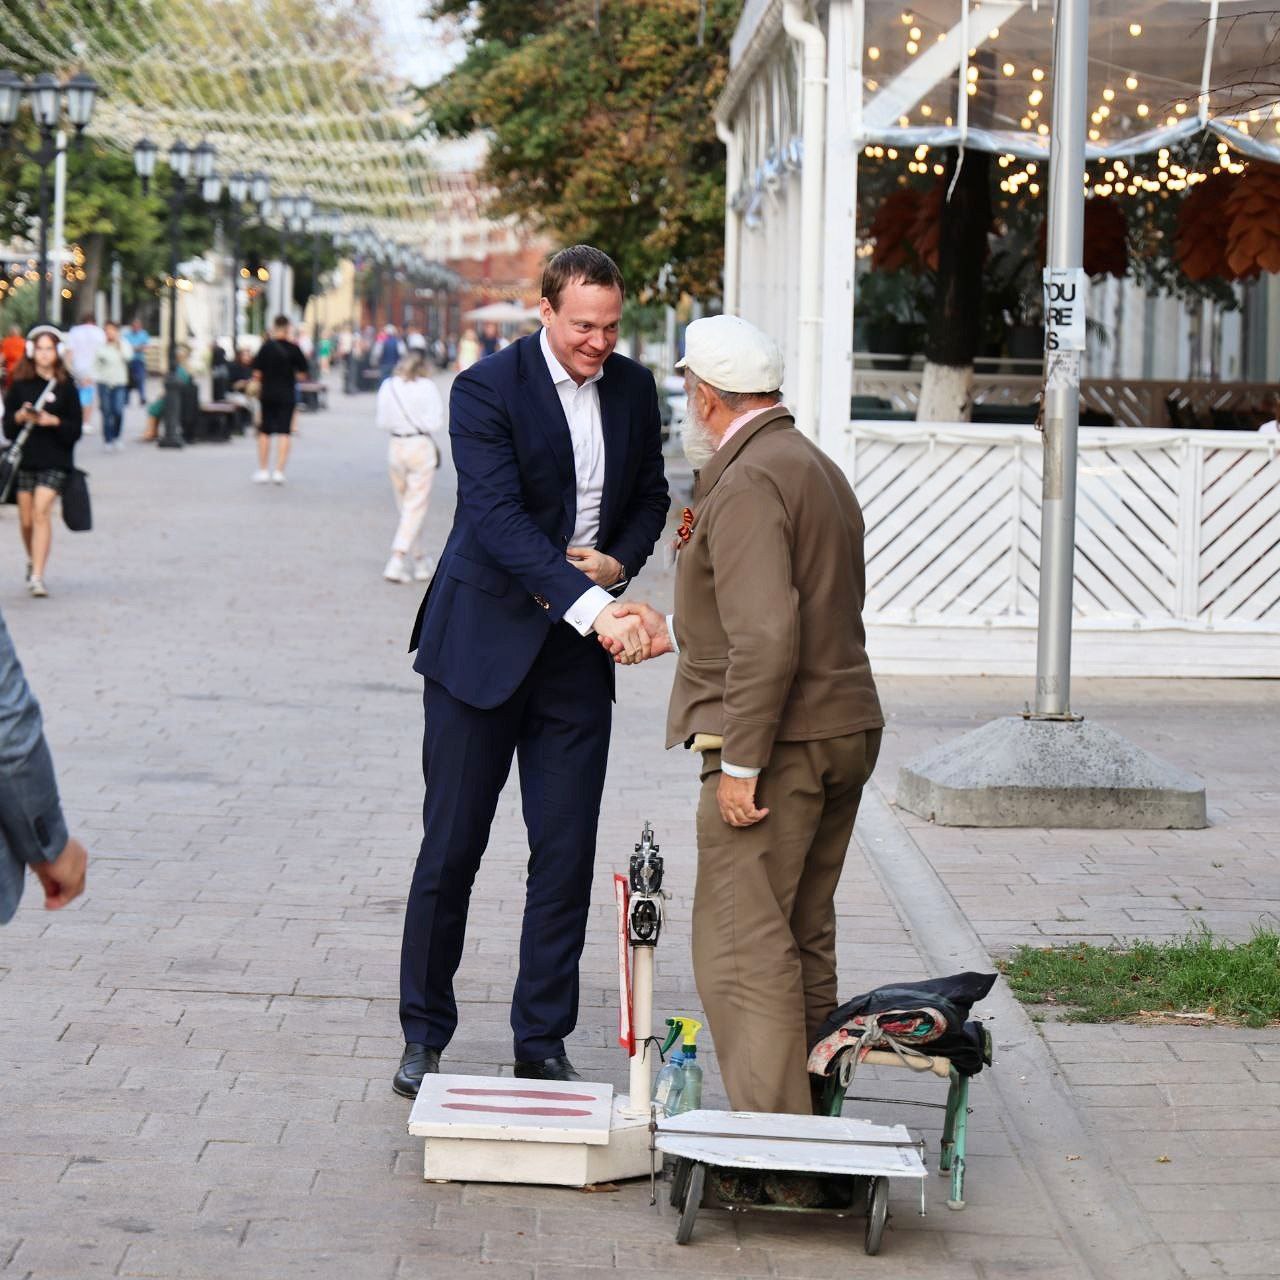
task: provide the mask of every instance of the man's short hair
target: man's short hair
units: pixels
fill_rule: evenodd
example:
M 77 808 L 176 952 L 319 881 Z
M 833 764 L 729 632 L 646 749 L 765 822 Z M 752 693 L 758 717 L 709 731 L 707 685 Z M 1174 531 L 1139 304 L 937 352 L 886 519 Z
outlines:
M 554 310 L 558 310 L 564 289 L 572 283 L 615 288 L 625 297 L 625 284 L 619 268 L 607 254 L 589 245 L 579 244 L 560 250 L 549 259 L 544 269 L 541 284 L 541 295 L 546 298 Z
M 698 376 L 691 370 L 687 370 L 687 375 L 694 387 L 701 385 L 706 386 L 718 396 L 728 409 L 735 411 L 747 408 L 753 401 L 765 399 L 778 403 L 781 399 L 781 389 L 756 392 L 734 392 L 722 390 Z
M 287 315 L 280 314 L 274 317 L 271 328 L 276 329 L 290 326 L 291 322 Z

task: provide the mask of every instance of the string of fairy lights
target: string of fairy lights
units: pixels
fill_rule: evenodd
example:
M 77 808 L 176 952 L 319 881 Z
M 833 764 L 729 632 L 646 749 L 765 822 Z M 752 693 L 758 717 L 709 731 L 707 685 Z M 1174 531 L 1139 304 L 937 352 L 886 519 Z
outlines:
M 1143 71 L 1141 52 L 1148 28 L 1134 16 L 1092 37 L 1088 141 L 1093 152 L 1106 148 L 1109 154 L 1094 157 L 1082 177 L 1087 196 L 1101 198 L 1165 195 L 1189 189 L 1219 173 L 1243 174 L 1250 160 L 1232 144 L 1254 139 L 1252 151 L 1271 150 L 1273 144 L 1257 145 L 1269 133 L 1280 134 L 1280 120 L 1271 108 L 1252 107 L 1233 115 L 1228 101 L 1211 118 L 1217 141 L 1186 146 L 1198 118 L 1209 126 L 1208 99 L 1190 59 L 1159 72 Z M 996 149 L 1000 191 L 1006 195 L 1042 195 L 1050 130 L 1050 70 L 1027 53 L 1027 45 L 1037 45 L 1047 54 L 1051 44 L 1047 10 L 1041 14 L 1023 9 L 1004 27 L 991 27 L 984 45 L 969 48 L 963 90 L 972 100 L 986 90 L 991 120 L 976 143 L 1022 133 L 1037 141 L 1015 151 Z M 902 163 L 908 175 L 941 177 L 946 171 L 939 152 L 956 144 L 951 136 L 940 146 L 911 138 L 955 125 L 956 80 L 950 77 L 930 87 L 913 107 L 897 117 L 899 145 L 869 141 L 862 150 L 866 159 Z M 880 41 L 864 48 L 864 91 L 868 101 L 910 66 L 928 45 L 946 41 L 956 13 L 934 20 L 913 9 L 903 9 L 891 28 L 881 23 L 874 33 Z M 1113 154 L 1127 137 L 1135 137 L 1132 155 Z M 1198 19 L 1184 44 L 1205 38 Z M 981 4 L 972 5 L 971 18 L 981 31 Z M 1161 129 L 1178 131 L 1166 146 L 1160 142 Z M 1022 51 L 1000 47 L 1011 34 L 1007 44 L 1023 43 Z M 1196 74 L 1197 80 L 1177 76 L 1178 69 Z M 1036 22 L 1045 27 L 1038 36 L 1032 27 Z M 1154 152 L 1154 162 L 1140 162 Z

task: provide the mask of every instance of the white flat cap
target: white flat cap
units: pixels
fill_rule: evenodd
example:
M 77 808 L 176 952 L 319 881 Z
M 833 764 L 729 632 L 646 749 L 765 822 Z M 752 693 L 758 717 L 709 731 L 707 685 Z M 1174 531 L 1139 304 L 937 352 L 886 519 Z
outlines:
M 731 392 L 766 393 L 780 389 L 783 379 L 783 359 L 777 344 L 766 333 L 737 316 L 718 315 L 697 319 L 687 327 L 685 335 L 685 355 L 676 365 L 677 370 L 687 368 L 703 381 L 720 390 Z

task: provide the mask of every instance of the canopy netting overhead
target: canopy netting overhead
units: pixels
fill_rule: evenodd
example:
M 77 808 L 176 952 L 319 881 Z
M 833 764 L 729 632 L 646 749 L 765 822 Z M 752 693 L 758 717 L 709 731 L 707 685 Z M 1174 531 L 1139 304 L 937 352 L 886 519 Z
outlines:
M 387 238 L 418 246 L 430 243 L 431 223 L 478 214 L 471 175 L 439 167 L 432 142 L 417 133 L 413 102 L 398 76 L 371 0 L 5 0 L 6 21 L 0 25 L 0 59 L 14 66 L 60 72 L 83 66 L 103 88 L 89 133 L 126 150 L 145 135 L 165 151 L 170 142 L 208 140 L 217 148 L 220 173 L 264 171 L 276 194 L 308 192 L 317 204 L 338 210 L 347 226 L 368 226 Z

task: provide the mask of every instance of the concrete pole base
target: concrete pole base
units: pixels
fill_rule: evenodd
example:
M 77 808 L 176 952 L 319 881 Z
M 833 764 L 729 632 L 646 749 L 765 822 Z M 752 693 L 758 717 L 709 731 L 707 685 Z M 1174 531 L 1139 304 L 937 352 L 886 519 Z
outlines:
M 927 752 L 899 770 L 897 806 L 943 826 L 1120 829 L 1205 828 L 1208 824 L 1203 783 L 1100 725 L 1085 721 L 1066 722 L 1004 717 Z

